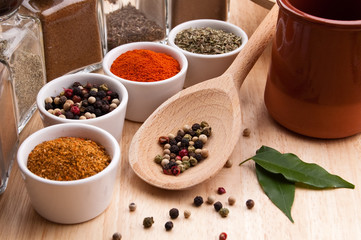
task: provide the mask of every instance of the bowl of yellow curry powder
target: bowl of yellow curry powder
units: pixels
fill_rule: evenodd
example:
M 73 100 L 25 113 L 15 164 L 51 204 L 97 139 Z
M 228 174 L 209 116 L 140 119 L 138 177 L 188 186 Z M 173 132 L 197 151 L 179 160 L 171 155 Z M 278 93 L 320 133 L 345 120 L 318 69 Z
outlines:
M 86 124 L 78 123 L 59 124 L 44 128 L 32 134 L 19 147 L 17 159 L 32 206 L 42 216 L 51 221 L 64 224 L 72 224 L 87 221 L 99 215 L 107 208 L 111 201 L 120 159 L 120 148 L 116 139 L 109 133 L 101 128 Z

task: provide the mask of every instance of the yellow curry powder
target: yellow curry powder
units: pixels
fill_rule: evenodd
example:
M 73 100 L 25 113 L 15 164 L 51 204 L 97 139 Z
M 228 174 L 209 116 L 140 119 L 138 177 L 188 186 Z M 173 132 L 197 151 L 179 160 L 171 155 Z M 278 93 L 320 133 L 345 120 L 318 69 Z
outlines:
M 56 139 L 44 142 L 36 146 L 29 155 L 27 165 L 28 169 L 35 174 L 43 178 L 52 180 L 65 181 L 76 180 L 89 177 L 98 173 L 108 166 L 111 160 L 104 147 L 91 140 L 74 137 L 61 137 Z

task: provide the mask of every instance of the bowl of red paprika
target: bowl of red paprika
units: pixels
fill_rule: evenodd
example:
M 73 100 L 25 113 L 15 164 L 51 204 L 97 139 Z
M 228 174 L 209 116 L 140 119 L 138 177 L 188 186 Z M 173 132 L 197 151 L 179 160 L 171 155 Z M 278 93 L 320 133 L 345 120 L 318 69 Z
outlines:
M 67 123 L 53 125 L 42 129 L 34 133 L 25 139 L 18 150 L 17 161 L 32 206 L 37 213 L 49 221 L 65 224 L 73 224 L 87 221 L 101 214 L 110 205 L 113 195 L 114 184 L 117 180 L 121 151 L 117 140 L 108 132 L 98 127 L 81 123 Z
M 126 114 L 126 119 L 137 122 L 144 122 L 153 111 L 167 99 L 183 89 L 184 82 L 188 67 L 188 63 L 186 58 L 179 50 L 163 44 L 150 42 L 135 42 L 118 46 L 107 53 L 103 60 L 103 70 L 106 75 L 110 76 L 119 81 L 125 86 L 128 92 L 129 96 L 128 106 Z

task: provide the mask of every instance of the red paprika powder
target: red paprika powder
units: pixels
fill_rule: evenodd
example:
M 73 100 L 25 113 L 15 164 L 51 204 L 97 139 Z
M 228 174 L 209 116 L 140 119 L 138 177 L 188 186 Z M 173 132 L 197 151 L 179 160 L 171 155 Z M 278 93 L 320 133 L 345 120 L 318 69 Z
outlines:
M 172 57 L 168 55 L 163 53 L 159 53 L 149 50 L 132 50 L 124 53 L 117 58 L 112 64 L 110 70 L 115 75 L 124 79 L 141 82 L 153 82 L 167 79 L 177 74 L 180 70 L 180 66 L 177 60 Z

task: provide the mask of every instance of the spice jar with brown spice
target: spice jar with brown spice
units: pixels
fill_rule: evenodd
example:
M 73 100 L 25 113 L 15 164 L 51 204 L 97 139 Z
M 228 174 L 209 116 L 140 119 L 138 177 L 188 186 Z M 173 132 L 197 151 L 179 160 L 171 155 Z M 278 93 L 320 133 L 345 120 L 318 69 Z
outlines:
M 167 11 L 166 4 L 168 0 L 104 0 L 104 6 L 107 25 L 107 41 L 109 50 L 110 50 L 120 45 L 133 42 L 147 41 L 152 42 L 163 42 L 165 39 L 167 30 L 166 27 L 166 21 Z
M 101 68 L 101 64 L 103 57 L 107 50 L 106 38 L 105 34 L 106 30 L 104 15 L 103 0 L 24 0 L 23 7 L 29 10 L 41 20 L 43 33 L 45 56 L 47 81 L 51 80 L 67 73 L 79 71 L 90 72 Z
M 228 20 L 229 10 L 229 6 L 230 0 L 169 0 L 168 11 L 169 15 L 168 20 L 168 25 L 172 28 L 181 23 L 192 20 L 199 19 L 212 19 L 221 20 L 225 21 Z

